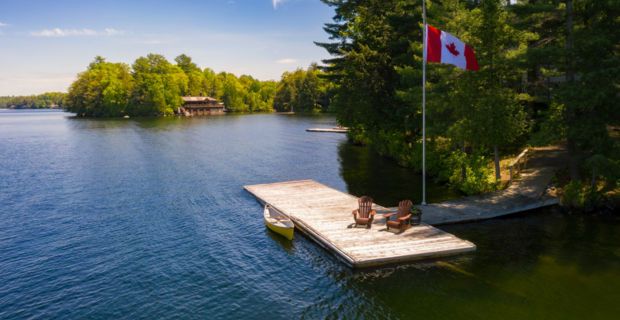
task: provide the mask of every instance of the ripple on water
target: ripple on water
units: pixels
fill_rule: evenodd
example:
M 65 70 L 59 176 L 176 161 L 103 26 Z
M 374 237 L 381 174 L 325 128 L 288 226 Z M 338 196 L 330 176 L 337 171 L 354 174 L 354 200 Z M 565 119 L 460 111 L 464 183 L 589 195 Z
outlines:
M 134 319 L 138 318 L 161 319 L 293 319 L 384 319 L 437 318 L 464 319 L 494 318 L 510 319 L 539 318 L 557 319 L 610 318 L 618 313 L 617 288 L 620 283 L 620 226 L 590 217 L 576 217 L 545 210 L 478 223 L 445 226 L 441 228 L 478 245 L 476 254 L 444 260 L 467 273 L 459 273 L 437 265 L 434 261 L 352 271 L 298 232 L 291 243 L 263 226 L 261 206 L 242 187 L 246 185 L 310 178 L 351 194 L 370 193 L 380 205 L 393 205 L 403 198 L 419 201 L 419 176 L 362 148 L 347 144 L 345 135 L 304 132 L 309 127 L 333 127 L 336 119 L 331 115 L 230 115 L 219 117 L 103 119 L 72 118 L 63 112 L 0 111 L 0 284 L 0 318 L 5 319 Z M 450 190 L 429 183 L 430 197 L 443 200 L 456 196 Z

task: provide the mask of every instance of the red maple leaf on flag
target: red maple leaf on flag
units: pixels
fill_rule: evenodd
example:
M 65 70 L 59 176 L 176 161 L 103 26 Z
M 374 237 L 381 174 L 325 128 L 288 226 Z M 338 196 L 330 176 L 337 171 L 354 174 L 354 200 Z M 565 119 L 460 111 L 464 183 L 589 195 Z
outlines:
M 449 45 L 445 45 L 449 52 L 455 57 L 457 57 L 460 53 L 460 52 L 456 50 L 456 47 L 454 43 L 450 43 Z

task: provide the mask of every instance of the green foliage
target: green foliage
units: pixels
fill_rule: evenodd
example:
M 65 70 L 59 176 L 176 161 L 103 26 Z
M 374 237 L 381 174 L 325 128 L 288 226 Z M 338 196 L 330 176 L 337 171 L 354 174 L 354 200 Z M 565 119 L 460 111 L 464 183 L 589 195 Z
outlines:
M 564 121 L 564 106 L 558 100 L 554 100 L 549 103 L 547 110 L 538 110 L 538 116 L 546 120 L 540 123 L 536 131 L 531 134 L 530 139 L 530 144 L 535 147 L 544 146 L 563 140 L 566 136 L 566 127 Z
M 484 150 L 479 150 L 470 156 L 460 150 L 450 154 L 444 158 L 442 165 L 442 169 L 438 176 L 448 180 L 451 187 L 458 189 L 468 195 L 478 194 L 497 190 L 498 185 L 493 178 L 493 169 L 489 167 L 489 159 L 484 155 Z M 464 181 L 462 178 L 462 169 L 463 165 L 466 169 L 466 177 Z
M 171 115 L 177 107 L 183 104 L 182 96 L 189 84 L 189 78 L 182 68 L 171 64 L 166 60 L 164 56 L 157 54 L 150 54 L 145 57 L 138 58 L 132 65 L 133 89 L 130 94 L 132 98 L 133 103 L 127 113 L 134 115 Z
M 454 35 L 472 47 L 482 70 L 478 72 L 466 71 L 450 65 L 429 63 L 426 67 L 426 99 L 427 171 L 471 194 L 496 188 L 495 183 L 487 181 L 486 174 L 489 169 L 486 163 L 477 164 L 475 159 L 491 160 L 488 153 L 496 147 L 503 153 L 523 146 L 529 137 L 531 145 L 540 146 L 571 138 L 576 142 L 575 159 L 583 167 L 605 177 L 613 178 L 620 175 L 620 145 L 609 136 L 607 125 L 620 125 L 620 32 L 620 8 L 614 1 L 590 0 L 574 2 L 572 14 L 566 10 L 573 1 L 555 0 L 520 1 L 513 5 L 501 0 L 460 1 L 456 0 L 434 1 L 427 1 L 427 20 L 429 24 Z M 357 1 L 321 0 L 335 9 L 334 22 L 325 24 L 325 29 L 333 43 L 315 43 L 332 55 L 320 69 L 327 72 L 321 77 L 332 80 L 333 110 L 337 112 L 339 124 L 350 127 L 349 137 L 360 143 L 367 144 L 381 154 L 395 159 L 405 165 L 421 170 L 422 106 L 422 1 L 412 0 L 381 1 L 377 0 Z M 282 93 L 291 99 L 300 93 L 293 88 L 283 88 Z M 573 26 L 566 32 L 568 16 L 573 16 Z M 575 80 L 566 77 L 568 71 L 575 69 Z M 568 34 L 573 38 L 574 49 L 569 49 Z M 463 180 L 463 167 L 467 177 Z
M 572 180 L 565 188 L 565 192 L 563 200 L 563 204 L 569 207 L 577 209 L 582 209 L 586 207 L 592 206 L 596 206 L 599 202 L 603 195 L 596 187 L 592 186 L 585 187 L 583 182 L 579 180 Z
M 412 207 L 410 210 L 410 214 L 414 216 L 418 216 L 422 214 L 423 213 L 422 210 L 418 207 Z
M 274 109 L 280 111 L 313 112 L 328 111 L 329 103 L 328 91 L 331 87 L 327 80 L 320 77 L 325 74 L 312 66 L 308 70 L 298 69 L 293 72 L 286 72 L 282 75 L 280 83 L 277 86 L 273 103 Z
M 241 112 L 249 111 L 248 104 L 246 104 L 244 98 L 243 94 L 244 88 L 237 78 L 232 74 L 226 74 L 224 82 L 222 88 L 223 95 L 222 96 L 222 101 L 226 104 L 229 109 L 234 111 Z
M 208 68 L 202 70 L 187 56 L 183 54 L 175 58 L 176 65 L 170 64 L 163 55 L 150 54 L 145 57 L 140 57 L 132 64 L 131 70 L 127 64 L 106 62 L 104 58 L 97 56 L 84 72 L 78 74 L 78 79 L 70 86 L 66 101 L 67 111 L 88 116 L 121 116 L 126 114 L 134 116 L 165 115 L 172 115 L 178 106 L 183 105 L 183 96 L 197 96 L 201 93 L 222 100 L 231 111 L 250 112 L 271 111 L 277 83 L 273 81 L 260 81 L 244 75 L 238 78 L 233 74 L 223 72 L 219 74 Z
M 547 82 L 538 82 L 538 92 L 544 87 L 547 92 L 537 96 L 537 101 L 545 101 L 550 109 L 538 111 L 541 120 L 537 133 L 532 136 L 532 144 L 542 145 L 555 141 L 567 139 L 572 142 L 569 146 L 577 164 L 598 174 L 612 178 L 620 175 L 620 167 L 616 162 L 620 157 L 620 146 L 608 133 L 607 126 L 620 124 L 620 102 L 617 97 L 620 93 L 620 61 L 617 57 L 620 53 L 620 35 L 617 31 L 620 27 L 620 8 L 616 1 L 595 0 L 571 1 L 573 26 L 570 30 L 573 48 L 567 47 L 566 26 L 567 6 L 559 1 L 541 1 L 540 5 L 514 6 L 520 9 L 539 8 L 540 22 L 538 31 L 546 42 L 543 47 L 537 46 L 528 49 L 527 60 L 532 69 L 540 68 L 542 74 L 547 77 Z M 549 81 L 553 76 L 567 79 L 554 84 Z M 532 19 L 522 14 L 522 23 L 526 23 Z M 574 77 L 570 77 L 570 71 L 574 71 Z
M 67 94 L 59 92 L 48 92 L 43 94 L 38 95 L 24 96 L 0 96 L 0 108 L 9 108 L 14 105 L 17 108 L 49 108 L 53 105 L 57 105 L 61 108 L 64 108 L 65 104 L 64 100 Z
M 123 114 L 129 102 L 128 92 L 130 92 L 132 85 L 129 68 L 126 64 L 105 62 L 104 58 L 97 56 L 93 62 L 89 66 L 87 70 L 79 74 L 77 80 L 70 85 L 66 99 L 66 110 L 73 113 L 97 116 L 118 116 Z
M 576 208 L 583 208 L 586 201 L 586 196 L 584 192 L 584 187 L 583 183 L 579 180 L 572 180 L 565 188 L 565 192 L 563 200 L 563 204 L 569 207 Z

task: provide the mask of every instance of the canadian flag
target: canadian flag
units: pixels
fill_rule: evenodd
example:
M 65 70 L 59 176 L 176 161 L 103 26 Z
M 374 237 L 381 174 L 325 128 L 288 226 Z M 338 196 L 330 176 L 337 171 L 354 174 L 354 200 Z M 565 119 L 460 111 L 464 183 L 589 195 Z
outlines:
M 429 62 L 445 63 L 452 64 L 462 69 L 478 71 L 480 70 L 479 65 L 475 57 L 473 50 L 467 45 L 454 36 L 431 26 L 427 24 L 427 44 L 426 61 Z

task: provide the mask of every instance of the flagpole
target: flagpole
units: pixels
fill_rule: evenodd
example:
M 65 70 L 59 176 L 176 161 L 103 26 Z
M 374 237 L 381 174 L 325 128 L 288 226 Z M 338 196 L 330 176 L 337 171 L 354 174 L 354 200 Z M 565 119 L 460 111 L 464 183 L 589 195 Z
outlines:
M 427 30 L 426 21 L 425 0 L 422 0 L 423 4 L 423 151 L 423 176 L 422 174 L 423 180 L 423 196 L 421 205 L 426 205 L 425 180 L 425 144 L 426 140 L 425 133 L 425 84 L 426 62 L 426 54 L 427 38 L 426 34 Z

